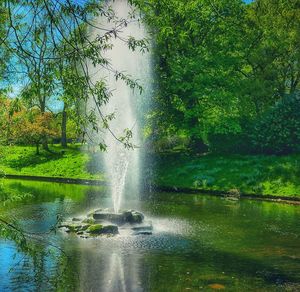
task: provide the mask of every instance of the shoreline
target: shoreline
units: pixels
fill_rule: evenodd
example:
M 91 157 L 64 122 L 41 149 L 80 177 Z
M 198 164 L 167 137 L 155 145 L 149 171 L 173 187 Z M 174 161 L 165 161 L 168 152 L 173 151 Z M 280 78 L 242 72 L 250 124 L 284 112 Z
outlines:
M 172 187 L 162 186 L 158 186 L 154 188 L 156 190 L 165 192 L 182 193 L 195 194 L 199 194 L 203 193 L 207 195 L 215 196 L 220 197 L 231 199 L 246 199 L 264 201 L 274 202 L 281 203 L 296 205 L 300 205 L 300 198 L 293 196 L 281 196 L 269 195 L 249 194 L 241 193 L 239 198 L 234 196 L 232 196 L 226 191 L 212 190 L 198 189 L 188 188 Z
M 6 174 L 3 179 L 15 179 L 26 180 L 35 181 L 52 182 L 61 183 L 72 184 L 89 185 L 102 186 L 107 184 L 103 181 L 90 179 L 68 178 L 60 177 L 50 177 L 40 176 L 20 175 L 16 175 Z
M 34 181 L 39 181 L 60 183 L 73 184 L 87 185 L 96 186 L 105 186 L 107 185 L 105 181 L 96 180 L 90 179 L 68 178 L 56 177 L 32 176 L 26 175 L 17 175 L 7 174 L 3 179 L 16 179 Z M 153 188 L 157 191 L 175 193 L 202 194 L 216 196 L 226 198 L 235 198 L 234 196 L 230 196 L 229 192 L 225 191 L 213 190 L 200 189 L 186 188 L 163 186 L 156 186 Z M 290 196 L 261 195 L 257 194 L 240 194 L 240 199 L 245 199 L 265 201 L 281 203 L 296 205 L 300 205 L 300 197 Z

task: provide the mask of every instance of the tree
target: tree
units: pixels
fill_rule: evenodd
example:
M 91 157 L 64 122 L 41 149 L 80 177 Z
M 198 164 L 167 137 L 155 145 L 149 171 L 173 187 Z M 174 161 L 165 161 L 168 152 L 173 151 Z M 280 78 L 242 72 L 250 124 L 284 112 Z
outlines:
M 287 1 L 279 0 L 257 0 L 247 7 L 245 21 L 241 24 L 242 32 L 240 41 L 242 50 L 241 50 L 243 62 L 240 68 L 242 83 L 242 89 L 241 94 L 250 100 L 255 107 L 255 112 L 258 117 L 277 101 L 281 99 L 285 94 L 293 94 L 299 88 L 300 74 L 300 8 L 298 0 L 291 0 Z
M 300 151 L 300 96 L 293 94 L 284 97 L 282 100 L 268 110 L 263 117 L 263 118 L 256 122 L 255 127 L 251 138 L 257 152 L 261 153 L 278 154 L 283 154 L 296 153 Z
M 24 137 L 15 136 L 19 141 L 25 140 L 31 143 L 36 143 L 37 151 L 42 137 L 54 134 L 53 129 L 47 127 L 51 124 L 52 116 L 47 110 L 47 99 L 57 93 L 61 96 L 64 92 L 65 86 L 63 70 L 56 70 L 71 65 L 72 73 L 70 77 L 83 94 L 73 94 L 68 97 L 76 104 L 75 111 L 79 112 L 78 120 L 81 124 L 81 128 L 84 134 L 89 123 L 93 128 L 98 129 L 100 124 L 104 124 L 109 127 L 108 122 L 111 117 L 105 116 L 102 112 L 101 106 L 109 100 L 112 89 L 108 88 L 105 77 L 94 85 L 89 74 L 89 65 L 101 66 L 104 72 L 113 73 L 116 79 L 121 79 L 131 88 L 141 90 L 140 84 L 125 73 L 115 70 L 103 55 L 104 51 L 112 48 L 112 40 L 119 37 L 119 32 L 126 28 L 128 22 L 133 21 L 134 15 L 130 14 L 127 19 L 119 19 L 106 1 L 89 0 L 85 1 L 69 0 L 64 1 L 56 0 L 51 1 L 45 0 L 34 1 L 24 0 L 0 0 L 0 40 L 1 52 L 5 47 L 5 52 L 11 56 L 10 62 L 6 72 L 9 76 L 10 80 L 14 85 L 18 79 L 27 82 L 23 92 L 31 105 L 30 111 L 32 115 L 27 123 L 27 127 L 23 126 L 17 134 L 23 131 Z M 88 98 L 94 98 L 98 114 L 102 123 L 95 119 L 95 113 L 90 111 L 84 112 L 76 106 L 86 102 Z M 0 234 L 15 239 L 14 234 L 8 235 L 7 230 L 16 231 L 23 238 L 27 237 L 10 222 L 0 221 Z M 139 47 L 144 50 L 146 46 L 146 40 L 123 39 L 132 50 Z M 127 131 L 125 137 L 116 137 L 111 130 L 112 136 L 127 147 L 134 147 L 130 142 L 131 133 Z M 98 15 L 110 21 L 111 28 L 100 27 L 93 21 Z M 92 36 L 89 32 L 94 29 L 98 32 Z M 102 149 L 106 149 L 105 145 L 100 145 Z M 0 57 L 0 66 L 3 61 Z M 67 102 L 68 106 L 74 104 Z
M 61 130 L 61 146 L 64 148 L 68 147 L 67 146 L 67 111 L 67 107 L 65 103 L 64 104 L 62 113 Z
M 28 145 L 36 145 L 36 154 L 39 155 L 39 146 L 43 141 L 44 137 L 55 137 L 59 134 L 55 126 L 54 117 L 52 113 L 48 112 L 42 113 L 39 109 L 35 108 L 25 112 L 20 112 L 16 114 L 15 119 L 19 120 L 18 127 L 14 129 L 13 137 L 15 142 Z
M 1 144 L 26 144 L 35 145 L 37 150 L 37 154 L 39 154 L 39 146 L 45 137 L 56 137 L 58 134 L 57 128 L 53 114 L 49 112 L 43 112 L 37 107 L 27 108 L 23 102 L 19 98 L 11 99 L 4 97 L 0 97 L 0 130 L 2 139 Z
M 237 51 L 236 39 L 239 34 L 239 26 L 242 21 L 245 7 L 241 1 L 219 1 L 195 0 L 188 3 L 179 0 L 165 1 L 152 0 L 145 8 L 146 18 L 152 28 L 155 39 L 156 69 L 158 85 L 156 97 L 156 106 L 151 114 L 153 126 L 152 128 L 168 135 L 182 130 L 191 141 L 193 145 L 201 145 L 208 131 L 221 131 L 236 132 L 239 127 L 237 120 L 238 112 L 238 99 L 236 94 L 237 84 L 237 73 L 235 69 L 240 60 Z
M 15 117 L 16 113 L 20 112 L 24 107 L 23 106 L 21 100 L 17 98 L 13 100 L 8 98 L 5 96 L 0 96 L 0 134 L 1 132 L 0 139 L 0 144 L 4 144 L 8 145 L 12 143 L 13 141 L 12 132 L 16 129 L 18 128 L 18 121 Z
M 156 60 L 155 70 L 157 75 L 156 104 L 149 116 L 152 133 L 159 136 L 184 135 L 191 141 L 191 147 L 198 151 L 203 150 L 203 142 L 209 144 L 210 137 L 215 135 L 229 138 L 246 132 L 246 127 L 257 119 L 261 119 L 265 112 L 288 93 L 294 93 L 299 87 L 299 54 L 300 34 L 299 1 L 295 0 L 286 1 L 280 0 L 258 0 L 246 5 L 243 1 L 224 1 L 198 0 L 185 2 L 177 0 L 165 1 L 151 0 L 145 6 L 143 1 L 139 1 L 155 39 L 154 49 Z
M 4 8 L 8 16 L 7 35 L 4 41 L 9 52 L 14 55 L 12 67 L 15 67 L 17 58 L 19 64 L 14 71 L 21 74 L 25 67 L 24 77 L 31 82 L 27 88 L 30 96 L 39 100 L 42 113 L 45 107 L 45 96 L 51 95 L 54 88 L 62 93 L 63 78 L 61 74 L 53 74 L 53 71 L 57 72 L 58 67 L 72 66 L 74 82 L 81 83 L 81 87 L 85 92 L 84 96 L 73 96 L 73 99 L 83 98 L 83 102 L 92 97 L 97 105 L 97 114 L 106 126 L 109 119 L 102 112 L 101 106 L 108 101 L 112 91 L 107 86 L 105 78 L 94 84 L 89 75 L 89 65 L 100 66 L 103 70 L 114 74 L 116 79 L 120 79 L 133 89 L 137 88 L 142 90 L 138 83 L 123 72 L 115 70 L 103 55 L 103 51 L 113 48 L 111 42 L 114 38 L 119 38 L 119 32 L 126 27 L 135 16 L 131 13 L 128 19 L 119 19 L 107 3 L 93 0 L 85 1 L 81 4 L 74 0 L 61 1 L 57 0 L 51 1 L 29 1 L 25 0 L 19 1 L 5 1 Z M 123 40 L 133 50 L 139 47 L 144 50 L 146 46 L 146 40 L 135 40 L 131 37 Z M 98 128 L 100 123 L 95 117 L 95 113 L 89 111 L 84 114 L 83 124 L 91 123 L 93 128 Z M 99 16 L 110 20 L 111 28 L 100 27 L 92 19 Z M 126 137 L 114 137 L 121 143 L 130 147 L 129 139 L 131 135 L 127 133 Z M 93 36 L 89 32 L 96 28 L 96 32 Z M 57 80 L 60 87 L 54 86 Z

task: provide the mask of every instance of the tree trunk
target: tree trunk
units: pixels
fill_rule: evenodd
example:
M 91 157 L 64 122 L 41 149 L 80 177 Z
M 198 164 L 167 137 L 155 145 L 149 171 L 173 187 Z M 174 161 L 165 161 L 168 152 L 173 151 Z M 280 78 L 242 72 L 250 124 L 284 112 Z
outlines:
M 42 145 L 44 150 L 49 151 L 48 141 L 46 136 L 44 136 L 42 140 Z
M 40 98 L 40 107 L 42 115 L 45 113 L 46 109 L 46 98 L 43 96 L 44 97 Z M 44 135 L 42 139 L 42 146 L 44 150 L 49 151 L 48 140 L 46 135 Z
M 39 155 L 39 143 L 37 141 L 36 146 L 36 155 Z
M 64 106 L 62 114 L 61 131 L 61 145 L 63 148 L 67 148 L 67 117 L 66 106 L 64 103 Z

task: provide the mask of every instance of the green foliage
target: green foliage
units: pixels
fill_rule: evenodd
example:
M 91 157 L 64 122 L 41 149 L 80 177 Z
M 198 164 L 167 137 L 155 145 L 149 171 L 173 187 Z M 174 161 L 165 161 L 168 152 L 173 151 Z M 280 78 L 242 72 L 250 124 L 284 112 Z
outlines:
M 155 38 L 156 72 L 159 77 L 156 98 L 156 107 L 151 115 L 152 128 L 164 135 L 173 134 L 182 129 L 192 141 L 203 140 L 208 132 L 224 132 L 233 133 L 239 130 L 237 119 L 239 114 L 238 101 L 236 93 L 238 86 L 238 73 L 234 70 L 239 61 L 239 55 L 235 53 L 237 49 L 236 42 L 239 24 L 243 21 L 243 15 L 244 7 L 240 1 L 218 1 L 217 5 L 204 0 L 200 1 L 189 1 L 188 5 L 179 0 L 165 1 L 152 0 L 150 5 L 145 8 L 146 18 L 149 22 L 149 26 L 153 28 L 153 34 Z M 198 143 L 190 143 L 195 147 Z
M 129 14 L 125 17 L 120 17 L 112 9 L 113 2 L 88 0 L 79 4 L 78 1 L 5 1 L 5 6 L 1 4 L 0 15 L 6 18 L 0 20 L 0 45 L 4 44 L 5 52 L 11 53 L 14 57 L 9 59 L 11 70 L 7 71 L 8 77 L 15 80 L 19 78 L 26 81 L 22 89 L 22 96 L 29 108 L 38 106 L 42 113 L 47 112 L 51 101 L 61 99 L 64 103 L 67 114 L 76 116 L 77 127 L 85 140 L 88 134 L 88 129 L 93 128 L 98 132 L 103 129 L 102 125 L 109 126 L 107 122 L 113 117 L 104 115 L 102 106 L 108 102 L 113 88 L 109 88 L 108 81 L 108 76 L 113 76 L 116 80 L 120 80 L 132 90 L 143 91 L 136 76 L 131 76 L 121 68 L 113 68 L 105 52 L 112 49 L 115 39 L 119 39 L 133 51 L 139 50 L 143 52 L 148 50 L 148 41 L 144 39 L 135 39 L 131 36 L 122 36 L 118 35 L 128 26 L 129 21 L 138 21 L 140 17 L 133 6 Z M 134 148 L 130 141 L 132 134 L 128 131 L 124 131 L 124 135 L 118 138 L 112 132 L 113 137 L 127 147 Z M 102 69 L 101 79 L 94 83 L 90 68 L 95 66 L 97 71 Z M 95 109 L 90 110 L 86 105 L 87 99 L 94 99 Z M 96 17 L 102 17 L 103 23 L 95 25 L 94 21 Z M 43 136 L 43 147 L 47 149 L 47 139 Z M 102 150 L 106 150 L 105 141 L 100 144 Z M 66 131 L 64 122 L 63 132 L 65 141 Z M 2 34 L 8 37 L 2 40 Z M 2 57 L 0 67 L 1 72 Z
M 259 119 L 277 102 L 287 93 L 293 93 L 299 89 L 300 73 L 299 37 L 300 17 L 298 1 L 268 0 L 257 0 L 248 5 L 240 1 L 218 1 L 196 0 L 185 2 L 178 0 L 163 1 L 151 0 L 145 5 L 139 1 L 154 37 L 155 71 L 158 76 L 155 98 L 155 106 L 149 117 L 149 125 L 153 135 L 165 137 L 176 136 L 180 131 L 184 131 L 188 140 L 209 142 L 210 149 L 220 152 L 231 152 L 241 149 L 243 153 L 254 151 L 248 135 L 252 133 L 249 129 L 255 119 Z M 192 148 L 197 148 L 196 143 L 192 144 Z
M 231 134 L 210 134 L 208 137 L 209 145 L 209 149 L 210 151 L 215 153 L 234 154 L 234 153 L 239 154 L 248 154 L 254 151 L 252 143 L 249 136 L 248 137 L 248 133 L 242 132 L 243 133 Z
M 300 152 L 300 96 L 291 95 L 293 96 L 288 96 L 280 101 L 265 114 L 257 123 L 252 135 L 252 140 L 255 148 L 259 151 L 265 153 L 269 153 L 282 154 Z

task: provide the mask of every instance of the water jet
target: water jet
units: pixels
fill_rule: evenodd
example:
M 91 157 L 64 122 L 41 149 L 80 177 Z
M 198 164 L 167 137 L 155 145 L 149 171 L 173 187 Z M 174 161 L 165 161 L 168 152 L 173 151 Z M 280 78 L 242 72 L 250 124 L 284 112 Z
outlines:
M 101 133 L 99 139 L 104 138 L 107 149 L 103 156 L 104 163 L 111 196 L 114 214 L 119 212 L 125 197 L 137 203 L 140 190 L 140 177 L 142 144 L 141 133 L 141 120 L 145 97 L 148 94 L 150 86 L 150 53 L 145 51 L 133 50 L 128 46 L 127 40 L 133 38 L 137 40 L 145 39 L 147 36 L 147 32 L 141 21 L 137 19 L 131 19 L 126 25 L 110 43 L 111 48 L 103 53 L 105 58 L 110 61 L 110 66 L 116 71 L 125 73 L 140 84 L 143 89 L 143 96 L 138 91 L 133 89 L 123 80 L 117 79 L 114 73 L 101 70 L 98 66 L 90 65 L 89 71 L 94 84 L 104 78 L 111 92 L 110 101 L 101 108 L 104 115 L 109 115 L 114 112 L 114 119 L 109 122 L 109 129 L 104 130 L 104 133 Z M 133 8 L 127 1 L 122 0 L 108 2 L 114 11 L 118 19 L 127 19 L 131 13 Z M 132 137 L 130 143 L 135 146 L 134 149 L 127 149 L 116 137 L 122 137 L 126 129 L 132 131 Z M 98 27 L 100 26 L 108 30 L 112 30 L 112 24 L 107 19 L 100 16 L 95 21 Z M 89 102 L 89 106 L 92 110 L 97 106 L 92 98 Z M 93 34 L 95 36 L 104 32 L 94 29 Z M 100 135 L 95 132 L 93 136 Z M 101 123 L 101 117 L 98 122 Z

